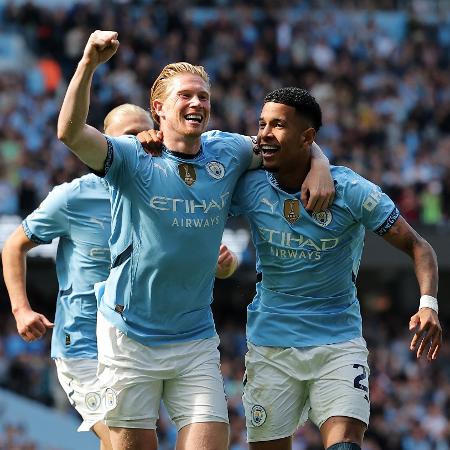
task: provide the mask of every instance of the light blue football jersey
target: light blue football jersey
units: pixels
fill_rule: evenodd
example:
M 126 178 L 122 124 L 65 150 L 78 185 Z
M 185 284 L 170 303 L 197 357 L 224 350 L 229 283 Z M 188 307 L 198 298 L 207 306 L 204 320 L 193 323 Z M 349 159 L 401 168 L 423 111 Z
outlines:
M 145 153 L 138 141 L 133 137 L 107 138 L 109 148 L 105 168 L 105 179 L 109 182 L 112 202 L 112 230 L 110 243 L 112 263 L 112 269 L 106 282 L 96 286 L 100 310 L 110 323 L 133 339 L 145 345 L 154 346 L 207 338 L 216 334 L 210 305 L 220 243 L 228 213 L 232 194 L 238 179 L 249 167 L 252 157 L 252 141 L 248 137 L 216 131 L 202 134 L 200 152 L 192 158 L 165 150 L 159 158 Z
M 97 359 L 96 323 L 97 305 L 94 289 L 94 284 L 107 278 L 110 267 L 110 255 L 108 243 L 111 231 L 111 204 L 106 182 L 92 173 L 54 188 L 38 208 L 23 221 L 22 226 L 28 238 L 38 244 L 50 243 L 54 238 L 60 237 L 56 260 L 56 270 L 59 287 L 52 339 L 51 354 L 52 358 L 80 358 Z
M 386 233 L 399 217 L 399 212 L 389 197 L 382 193 L 379 187 L 345 167 L 331 166 L 331 172 L 335 183 L 336 195 L 332 207 L 322 212 L 309 214 L 304 208 L 300 200 L 300 194 L 289 194 L 280 189 L 274 176 L 263 170 L 248 172 L 239 182 L 232 201 L 231 211 L 233 215 L 243 214 L 249 219 L 253 241 L 257 252 L 257 272 L 263 276 L 256 286 L 257 292 L 247 311 L 247 336 L 249 341 L 256 345 L 280 347 L 305 347 L 343 342 L 361 336 L 362 330 L 361 317 L 355 283 L 359 268 L 363 248 L 365 229 L 369 229 L 380 235 Z

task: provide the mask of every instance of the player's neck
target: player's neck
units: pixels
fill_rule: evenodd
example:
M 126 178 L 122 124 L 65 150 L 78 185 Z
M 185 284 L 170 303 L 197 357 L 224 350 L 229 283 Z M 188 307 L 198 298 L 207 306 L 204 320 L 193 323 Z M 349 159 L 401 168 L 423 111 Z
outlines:
M 309 158 L 309 160 L 303 164 L 299 163 L 298 165 L 284 169 L 286 170 L 280 169 L 275 175 L 275 176 L 281 189 L 289 193 L 293 193 L 300 192 L 303 183 L 310 169 L 311 162 Z
M 167 149 L 173 152 L 186 154 L 191 155 L 197 154 L 200 150 L 201 144 L 201 140 L 200 136 L 193 136 L 177 135 L 169 136 L 164 133 L 164 137 L 163 142 Z

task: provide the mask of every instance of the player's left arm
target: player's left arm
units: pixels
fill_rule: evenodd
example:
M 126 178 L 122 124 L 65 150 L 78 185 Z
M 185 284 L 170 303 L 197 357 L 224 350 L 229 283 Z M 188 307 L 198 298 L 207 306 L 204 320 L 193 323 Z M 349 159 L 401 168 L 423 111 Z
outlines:
M 433 306 L 435 309 L 425 306 L 419 306 L 419 310 L 410 318 L 409 328 L 414 334 L 410 346 L 411 350 L 417 350 L 417 359 L 426 351 L 428 361 L 436 359 L 442 345 L 442 329 L 438 317 L 436 296 L 438 289 L 438 267 L 436 255 L 430 244 L 422 237 L 407 223 L 405 219 L 400 216 L 394 224 L 382 237 L 392 245 L 410 256 L 413 260 L 414 268 L 420 290 L 422 304 Z M 430 305 L 429 300 L 436 305 Z
M 220 279 L 224 279 L 230 277 L 236 270 L 238 266 L 238 260 L 236 254 L 229 249 L 226 245 L 222 244 L 221 243 L 215 276 Z
M 333 201 L 335 193 L 335 189 L 333 179 L 331 175 L 329 161 L 320 148 L 314 141 L 311 146 L 311 168 L 301 187 L 301 199 L 305 209 L 316 212 L 322 211 L 330 207 Z

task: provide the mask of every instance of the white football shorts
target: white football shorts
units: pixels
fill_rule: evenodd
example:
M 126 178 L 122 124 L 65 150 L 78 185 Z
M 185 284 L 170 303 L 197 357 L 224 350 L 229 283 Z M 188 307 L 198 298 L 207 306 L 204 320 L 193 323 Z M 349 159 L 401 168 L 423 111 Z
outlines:
M 79 413 L 84 420 L 77 431 L 89 431 L 97 422 L 102 421 L 105 413 L 104 404 L 102 401 L 102 393 L 97 376 L 97 371 L 98 361 L 94 359 L 78 359 L 74 358 L 66 359 L 56 358 L 55 361 L 59 382 L 66 393 L 70 403 Z
M 107 425 L 113 427 L 155 429 L 161 399 L 178 430 L 191 423 L 206 422 L 228 422 L 228 415 L 222 376 L 220 370 L 220 361 L 218 348 L 219 340 L 217 336 L 212 338 L 183 343 L 152 347 L 146 346 L 130 338 L 109 323 L 99 311 L 97 321 L 97 330 L 99 361 L 98 375 L 102 383 L 107 409 L 105 420 Z
M 247 437 L 249 442 L 269 441 L 291 436 L 308 418 L 320 428 L 329 417 L 342 416 L 358 419 L 368 425 L 370 412 L 368 377 L 369 371 L 367 360 L 368 352 L 364 338 L 358 338 L 343 343 L 303 348 L 282 348 L 258 346 L 248 343 L 249 350 L 245 358 L 246 365 L 243 400 L 246 415 Z

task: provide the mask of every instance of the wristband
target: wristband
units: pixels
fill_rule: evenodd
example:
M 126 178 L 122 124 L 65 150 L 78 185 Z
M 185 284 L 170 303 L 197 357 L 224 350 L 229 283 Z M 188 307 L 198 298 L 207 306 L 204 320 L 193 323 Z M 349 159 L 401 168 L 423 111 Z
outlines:
M 437 313 L 438 313 L 438 302 L 436 298 L 430 295 L 422 295 L 420 299 L 419 308 L 420 309 L 426 307 L 432 309 Z

